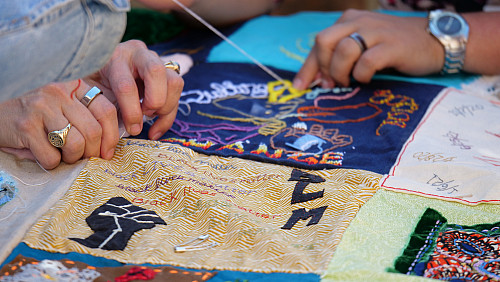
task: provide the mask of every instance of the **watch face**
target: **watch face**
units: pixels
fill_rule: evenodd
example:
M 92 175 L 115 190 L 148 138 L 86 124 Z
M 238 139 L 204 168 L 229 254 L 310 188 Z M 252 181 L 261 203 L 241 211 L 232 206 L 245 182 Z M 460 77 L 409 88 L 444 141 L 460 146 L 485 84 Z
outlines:
M 452 16 L 448 15 L 444 15 L 437 20 L 437 27 L 441 33 L 449 35 L 453 35 L 457 33 L 461 30 L 461 22 L 456 18 Z

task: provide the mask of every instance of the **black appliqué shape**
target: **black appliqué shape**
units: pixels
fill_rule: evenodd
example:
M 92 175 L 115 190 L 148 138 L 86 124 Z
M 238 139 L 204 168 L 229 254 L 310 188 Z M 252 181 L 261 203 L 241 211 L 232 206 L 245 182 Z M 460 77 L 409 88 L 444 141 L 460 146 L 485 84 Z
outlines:
M 124 250 L 128 242 L 135 232 L 144 229 L 149 229 L 153 228 L 158 224 L 167 225 L 156 213 L 134 205 L 126 199 L 122 197 L 114 197 L 98 208 L 87 217 L 86 221 L 89 226 L 95 233 L 85 239 L 75 238 L 68 238 L 86 246 L 92 248 L 97 248 L 107 250 Z
M 290 179 L 287 181 L 298 181 L 295 187 L 292 195 L 291 204 L 292 204 L 310 201 L 319 198 L 323 197 L 325 190 L 309 193 L 303 194 L 304 190 L 308 184 L 313 183 L 320 183 L 325 182 L 325 179 L 319 176 L 311 174 L 301 171 L 297 169 L 293 169 Z M 293 211 L 292 214 L 287 222 L 281 229 L 285 229 L 290 230 L 300 220 L 305 220 L 311 218 L 307 225 L 308 226 L 317 224 L 319 222 L 328 206 L 324 206 L 318 208 L 312 209 L 308 211 L 304 208 L 298 209 Z
M 291 204 L 299 203 L 304 202 L 310 201 L 315 199 L 323 197 L 324 193 L 324 190 L 311 193 L 304 194 L 303 192 L 307 185 L 311 183 L 320 183 L 326 181 L 322 177 L 304 172 L 297 169 L 293 169 L 290 179 L 287 181 L 298 181 L 295 187 L 292 195 Z
M 306 226 L 314 225 L 317 224 L 322 217 L 325 211 L 328 206 L 324 206 L 319 208 L 318 208 L 308 211 L 307 212 L 305 208 L 298 209 L 293 211 L 292 215 L 287 222 L 281 229 L 285 229 L 288 230 L 292 229 L 295 224 L 300 220 L 305 220 L 311 217 L 313 217 L 311 219 Z

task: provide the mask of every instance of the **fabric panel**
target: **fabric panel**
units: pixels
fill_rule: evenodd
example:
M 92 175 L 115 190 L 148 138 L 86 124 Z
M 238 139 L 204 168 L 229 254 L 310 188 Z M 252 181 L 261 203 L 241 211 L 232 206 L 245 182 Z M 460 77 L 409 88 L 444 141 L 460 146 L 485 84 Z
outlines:
M 483 202 L 500 202 L 500 176 L 497 171 L 500 164 L 500 154 L 498 150 L 500 143 L 500 111 L 498 111 L 499 99 L 492 95 L 488 97 L 479 97 L 477 93 L 481 93 L 481 88 L 476 88 L 465 92 L 450 88 L 444 91 L 435 101 L 414 133 L 406 143 L 389 175 L 382 180 L 381 186 L 385 188 L 400 192 L 411 193 L 469 204 L 477 204 Z
M 421 217 L 428 208 L 438 210 L 450 223 L 465 225 L 473 225 L 492 222 L 497 222 L 500 217 L 500 206 L 488 204 L 473 206 L 464 205 L 459 203 L 445 201 L 380 189 L 360 210 L 346 231 L 333 257 L 326 273 L 322 278 L 322 281 L 430 281 L 429 279 L 418 276 L 409 276 L 391 271 L 397 258 L 401 255 L 408 244 L 411 236 Z
M 189 147 L 197 152 L 215 155 L 237 157 L 309 169 L 341 168 L 369 170 L 378 173 L 388 173 L 404 143 L 416 127 L 431 101 L 441 90 L 443 86 L 390 81 L 375 81 L 368 85 L 354 84 L 350 87 L 327 89 L 315 88 L 300 92 L 292 89 L 290 81 L 274 81 L 264 72 L 252 65 L 231 63 L 201 63 L 192 67 L 184 77 L 185 85 L 179 104 L 179 111 L 172 127 L 160 140 Z M 294 74 L 289 72 L 277 71 L 284 79 L 292 79 Z M 146 124 L 140 138 L 146 139 L 150 125 Z
M 66 195 L 33 227 L 23 241 L 33 248 L 60 253 L 75 252 L 108 258 L 133 264 L 152 263 L 196 268 L 264 272 L 320 273 L 325 269 L 345 229 L 358 210 L 376 192 L 381 175 L 361 170 L 337 170 L 309 171 L 239 159 L 203 155 L 174 144 L 129 139 L 122 140 L 112 160 L 91 159 Z M 99 245 L 81 245 L 75 238 L 85 239 L 94 236 L 100 238 Z M 106 247 L 108 242 L 125 243 L 124 249 Z M 185 244 L 188 250 L 176 252 L 174 247 Z M 109 229 L 93 228 L 95 222 Z M 127 237 L 123 231 L 131 229 L 133 234 Z M 109 218 L 114 218 L 116 223 L 109 223 Z M 207 234 L 207 239 L 195 240 Z M 143 226 L 154 221 L 154 225 Z

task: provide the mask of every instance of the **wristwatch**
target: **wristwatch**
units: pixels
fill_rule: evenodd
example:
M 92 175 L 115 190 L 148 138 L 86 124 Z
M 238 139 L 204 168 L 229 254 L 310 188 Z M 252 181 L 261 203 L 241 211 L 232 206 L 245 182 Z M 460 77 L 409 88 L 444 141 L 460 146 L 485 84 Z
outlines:
M 469 26 L 463 17 L 456 13 L 447 11 L 437 10 L 429 12 L 428 31 L 443 45 L 445 52 L 445 59 L 441 74 L 451 74 L 460 72 L 464 64 L 465 54 L 469 31 Z

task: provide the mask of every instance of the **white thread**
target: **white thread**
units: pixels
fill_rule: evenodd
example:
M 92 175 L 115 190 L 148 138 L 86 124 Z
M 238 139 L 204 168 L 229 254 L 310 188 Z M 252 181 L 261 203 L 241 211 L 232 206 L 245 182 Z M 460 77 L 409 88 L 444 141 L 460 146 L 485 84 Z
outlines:
M 39 186 L 44 185 L 51 181 L 52 179 L 52 174 L 42 167 L 42 165 L 35 159 L 36 162 L 42 170 L 44 170 L 48 175 L 49 173 L 50 178 L 46 181 L 41 183 L 34 184 L 30 184 L 25 182 L 21 179 L 18 177 L 14 175 L 11 175 L 11 176 L 19 181 L 23 184 L 27 186 Z
M 47 181 L 40 183 L 34 184 L 30 184 L 25 182 L 17 176 L 9 174 L 12 177 L 16 179 L 23 184 L 27 186 L 40 186 L 49 183 L 52 179 L 52 174 L 42 167 L 42 165 L 35 159 L 36 162 L 42 170 L 46 172 L 50 177 Z M 27 204 L 26 202 L 22 197 L 20 192 L 19 189 L 17 195 L 16 194 L 14 198 L 19 198 L 23 205 L 22 207 L 18 206 L 17 206 L 12 210 L 10 212 L 6 217 L 0 218 L 0 222 L 6 220 L 12 216 L 18 209 L 27 209 Z M 15 192 L 10 189 L 10 186 L 9 188 L 13 194 Z M 13 198 L 11 201 L 14 200 Z
M 171 0 L 178 5 L 188 13 L 220 37 L 229 44 L 238 50 L 238 51 L 249 59 L 267 73 L 272 77 L 277 80 L 284 84 L 285 84 L 284 80 L 270 69 L 261 63 L 249 54 L 228 38 L 214 27 L 198 15 L 195 12 L 188 8 L 177 0 Z
M 2 218 L 0 218 L 0 222 L 1 222 L 9 218 L 18 210 L 19 206 L 16 206 L 8 215 Z M 23 198 L 21 196 L 19 190 L 17 194 L 13 197 L 18 197 L 21 201 L 23 203 L 23 207 L 20 208 L 22 209 L 26 209 L 27 207 L 27 205 Z M 13 193 L 15 192 L 9 187 L 8 189 Z M 12 198 L 11 202 L 13 200 Z

